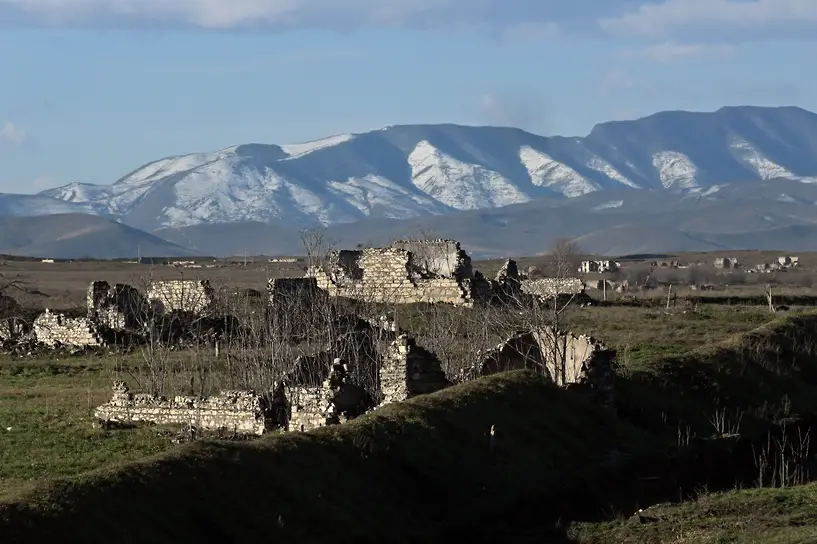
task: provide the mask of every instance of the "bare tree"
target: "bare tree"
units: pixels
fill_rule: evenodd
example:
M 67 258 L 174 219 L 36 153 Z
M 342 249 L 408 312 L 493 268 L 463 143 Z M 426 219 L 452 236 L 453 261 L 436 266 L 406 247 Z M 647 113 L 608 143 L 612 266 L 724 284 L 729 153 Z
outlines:
M 570 239 L 564 238 L 555 241 L 548 253 L 547 264 L 553 277 L 561 278 L 574 277 L 580 264 L 580 250 L 577 243 Z
M 28 282 L 23 279 L 21 275 L 17 275 L 10 277 L 0 273 L 0 295 L 8 295 L 12 291 L 28 292 Z
M 317 228 L 303 229 L 300 233 L 301 242 L 304 249 L 308 267 L 323 267 L 327 261 L 333 245 L 328 237 L 326 229 Z
M 558 239 L 548 253 L 548 263 L 555 279 L 553 291 L 545 302 L 544 315 L 544 327 L 538 327 L 545 337 L 547 352 L 546 356 L 550 361 L 552 377 L 558 385 L 566 385 L 567 379 L 567 349 L 566 318 L 565 313 L 576 298 L 576 292 L 563 292 L 563 286 L 567 286 L 570 279 L 576 277 L 580 259 L 580 250 L 577 244 L 569 239 Z

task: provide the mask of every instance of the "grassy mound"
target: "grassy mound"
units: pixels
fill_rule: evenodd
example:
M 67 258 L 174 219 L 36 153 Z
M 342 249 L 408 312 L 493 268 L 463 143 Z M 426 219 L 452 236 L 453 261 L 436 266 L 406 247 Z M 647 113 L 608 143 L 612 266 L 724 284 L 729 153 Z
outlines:
M 808 312 L 789 315 L 772 321 L 746 333 L 736 335 L 718 344 L 696 348 L 682 355 L 659 357 L 641 362 L 628 369 L 617 385 L 622 414 L 642 426 L 656 430 L 660 428 L 674 430 L 675 425 L 690 426 L 694 432 L 716 431 L 712 422 L 718 416 L 725 418 L 725 426 L 736 428 L 739 420 L 743 432 L 791 417 L 817 418 L 817 313 Z
M 0 505 L 0 542 L 42 542 L 55 537 L 64 542 L 167 542 L 194 541 L 247 542 L 259 537 L 266 541 L 307 541 L 404 542 L 434 539 L 447 529 L 492 512 L 504 511 L 532 489 L 562 489 L 588 479 L 591 468 L 604 464 L 612 450 L 632 454 L 654 449 L 652 439 L 530 372 L 522 371 L 493 376 L 384 408 L 345 425 L 321 429 L 315 432 L 274 435 L 249 443 L 196 442 L 149 459 L 56 482 L 7 497 Z
M 573 541 L 579 544 L 598 544 L 614 542 L 622 544 L 683 543 L 692 544 L 738 542 L 801 543 L 817 541 L 817 484 L 786 488 L 745 490 L 701 496 L 698 500 L 679 504 L 666 504 L 653 506 L 643 511 L 644 523 L 636 519 L 598 524 L 577 524 L 568 532 Z

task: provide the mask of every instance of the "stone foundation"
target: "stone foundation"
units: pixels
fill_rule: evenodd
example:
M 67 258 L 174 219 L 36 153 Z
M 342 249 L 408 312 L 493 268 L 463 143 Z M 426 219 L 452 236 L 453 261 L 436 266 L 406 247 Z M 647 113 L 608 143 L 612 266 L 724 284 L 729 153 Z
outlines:
M 260 435 L 274 428 L 277 424 L 275 411 L 265 399 L 251 391 L 225 391 L 217 396 L 205 398 L 178 396 L 171 400 L 156 396 L 142 394 L 132 395 L 123 381 L 114 384 L 112 401 L 95 408 L 95 418 L 105 423 L 131 424 L 141 422 L 162 425 L 190 425 L 201 430 L 225 430 L 248 435 Z

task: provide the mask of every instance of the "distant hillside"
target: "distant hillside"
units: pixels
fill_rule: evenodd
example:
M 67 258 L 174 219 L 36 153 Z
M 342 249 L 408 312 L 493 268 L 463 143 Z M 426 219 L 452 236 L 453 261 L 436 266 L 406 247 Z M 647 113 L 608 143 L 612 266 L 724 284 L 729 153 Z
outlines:
M 138 253 L 156 257 L 193 255 L 195 252 L 161 239 L 156 236 L 113 221 L 96 216 L 77 214 L 56 214 L 47 216 L 25 217 L 0 217 L 0 253 L 45 258 L 84 258 L 109 259 L 131 257 L 136 257 Z
M 427 217 L 404 220 L 370 220 L 328 227 L 325 237 L 341 249 L 354 247 L 359 243 L 372 246 L 385 245 L 397 238 L 426 235 L 455 238 L 476 258 L 531 255 L 546 252 L 556 239 L 566 237 L 575 239 L 586 253 L 616 256 L 626 254 L 749 249 L 802 251 L 817 251 L 817 185 L 787 180 L 714 186 L 709 188 L 669 191 L 631 191 L 624 189 L 589 194 L 566 201 L 555 197 L 497 209 L 461 212 L 440 217 Z M 298 229 L 254 223 L 232 223 L 157 230 L 157 235 L 189 248 L 221 255 L 242 254 L 245 249 L 251 254 L 303 254 Z

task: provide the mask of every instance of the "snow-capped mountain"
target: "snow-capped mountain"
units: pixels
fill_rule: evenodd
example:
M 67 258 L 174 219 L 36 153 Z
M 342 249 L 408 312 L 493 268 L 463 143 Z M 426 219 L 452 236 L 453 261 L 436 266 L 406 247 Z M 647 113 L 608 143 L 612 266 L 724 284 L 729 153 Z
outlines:
M 521 204 L 542 197 L 570 198 L 611 189 L 685 190 L 779 178 L 817 182 L 817 114 L 795 107 L 726 107 L 712 113 L 663 112 L 633 121 L 608 122 L 596 126 L 587 137 L 543 137 L 514 128 L 443 125 L 402 125 L 360 134 L 345 134 L 297 145 L 244 144 L 216 151 L 165 158 L 145 165 L 108 186 L 75 183 L 39 194 L 117 217 L 127 224 L 147 229 L 251 221 L 299 226 L 347 223 L 369 218 L 399 219 Z

